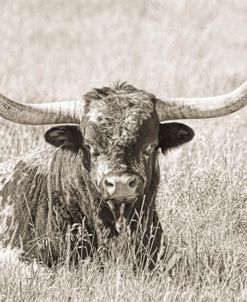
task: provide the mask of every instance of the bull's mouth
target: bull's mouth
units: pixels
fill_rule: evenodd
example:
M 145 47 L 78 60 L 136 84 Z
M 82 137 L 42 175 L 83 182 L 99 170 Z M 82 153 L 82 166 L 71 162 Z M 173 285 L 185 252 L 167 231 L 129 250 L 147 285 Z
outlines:
M 122 196 L 117 199 L 110 199 L 106 200 L 107 204 L 113 215 L 114 219 L 115 230 L 116 230 L 118 234 L 119 234 L 126 231 L 130 232 L 129 225 L 129 218 L 128 218 L 130 213 L 129 211 L 132 206 L 134 206 L 135 202 L 141 198 L 145 198 L 145 195 L 134 195 Z
M 129 231 L 129 226 L 128 228 L 129 222 L 128 215 L 126 212 L 126 208 L 128 213 L 128 208 L 132 205 L 138 200 L 138 196 L 134 195 L 136 196 L 121 196 L 121 198 L 117 199 L 109 199 L 107 202 L 108 206 L 112 213 L 114 219 L 113 224 L 115 225 L 115 229 L 118 234 L 128 231 Z
M 118 198 L 108 199 L 107 202 L 109 201 L 114 203 L 115 204 L 119 204 L 124 203 L 129 204 L 133 203 L 137 201 L 141 195 L 133 195 L 129 196 L 122 196 Z

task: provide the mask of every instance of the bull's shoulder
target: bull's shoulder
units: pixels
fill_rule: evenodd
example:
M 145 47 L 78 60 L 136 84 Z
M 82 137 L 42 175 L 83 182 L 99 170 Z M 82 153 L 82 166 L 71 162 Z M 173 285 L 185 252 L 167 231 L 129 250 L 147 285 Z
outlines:
M 20 200 L 21 198 L 30 199 L 32 194 L 36 195 L 38 188 L 42 187 L 42 195 L 45 195 L 45 189 L 52 190 L 54 192 L 59 192 L 64 195 L 64 188 L 68 188 L 68 191 L 71 191 L 70 187 L 73 186 L 77 188 L 81 187 L 86 189 L 85 180 L 87 183 L 88 173 L 82 163 L 83 151 L 73 152 L 59 148 L 58 149 L 51 147 L 44 150 L 28 154 L 11 160 L 4 163 L 0 164 L 0 200 L 11 198 Z
M 41 151 L 37 151 L 33 153 L 19 157 L 14 158 L 6 162 L 0 163 L 0 190 L 8 183 L 17 179 L 19 180 L 25 177 L 28 177 L 32 170 L 35 170 L 41 174 L 46 173 L 50 161 L 53 157 L 55 151 L 51 148 Z

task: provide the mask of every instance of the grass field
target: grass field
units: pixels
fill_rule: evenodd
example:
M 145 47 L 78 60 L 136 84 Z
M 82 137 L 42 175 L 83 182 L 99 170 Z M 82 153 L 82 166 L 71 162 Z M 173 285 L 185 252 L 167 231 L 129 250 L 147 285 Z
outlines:
M 43 101 L 78 98 L 92 87 L 100 87 L 118 80 L 128 82 L 139 88 L 143 88 L 159 96 L 209 96 L 228 92 L 247 80 L 247 1 L 200 0 L 148 1 L 81 0 L 67 1 L 20 0 L 6 1 L 0 2 L 1 17 L 0 36 L 0 92 L 19 101 Z M 133 273 L 130 267 L 120 261 L 107 263 L 104 273 L 100 271 L 96 261 L 84 264 L 78 269 L 65 266 L 49 269 L 33 263 L 28 264 L 18 261 L 18 252 L 1 249 L 0 254 L 0 301 L 188 301 L 247 301 L 247 108 L 230 116 L 213 120 L 185 121 L 195 130 L 196 136 L 192 142 L 160 159 L 162 170 L 162 179 L 157 199 L 160 215 L 165 232 L 183 254 L 178 268 L 172 277 L 166 274 L 142 272 Z M 19 126 L 0 119 L 0 161 L 45 147 L 43 136 L 44 127 Z

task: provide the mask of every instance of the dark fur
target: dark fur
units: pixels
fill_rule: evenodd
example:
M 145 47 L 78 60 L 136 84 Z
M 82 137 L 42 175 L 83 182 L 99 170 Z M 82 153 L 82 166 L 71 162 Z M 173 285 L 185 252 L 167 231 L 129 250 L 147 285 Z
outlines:
M 156 100 L 153 95 L 124 83 L 116 84 L 114 88 L 105 87 L 101 89 L 95 89 L 85 95 L 85 118 L 83 118 L 80 127 L 74 126 L 58 126 L 47 131 L 45 135 L 46 141 L 59 148 L 46 150 L 18 160 L 14 163 L 2 166 L 1 178 L 3 186 L 0 192 L 2 209 L 12 208 L 12 212 L 1 211 L 0 218 L 5 224 L 0 238 L 3 243 L 21 247 L 27 256 L 33 255 L 50 265 L 59 260 L 71 257 L 76 260 L 83 259 L 95 253 L 104 257 L 109 254 L 112 250 L 131 254 L 136 264 L 147 265 L 150 269 L 167 254 L 163 232 L 156 209 L 155 198 L 160 177 L 157 161 L 157 152 L 159 146 L 164 154 L 168 148 L 175 147 L 191 140 L 194 135 L 192 129 L 179 123 L 159 124 L 155 106 Z M 147 178 L 144 195 L 134 203 L 126 205 L 123 218 L 127 227 L 120 233 L 116 231 L 116 221 L 119 217 L 120 205 L 116 204 L 114 210 L 110 209 L 108 203 L 103 199 L 100 186 L 97 182 L 97 174 L 100 161 L 111 168 L 111 173 L 120 173 L 120 166 L 125 165 L 127 170 Z M 158 145 L 148 155 L 146 150 L 147 146 L 157 141 Z M 90 112 L 96 112 L 99 116 L 97 121 L 90 121 Z

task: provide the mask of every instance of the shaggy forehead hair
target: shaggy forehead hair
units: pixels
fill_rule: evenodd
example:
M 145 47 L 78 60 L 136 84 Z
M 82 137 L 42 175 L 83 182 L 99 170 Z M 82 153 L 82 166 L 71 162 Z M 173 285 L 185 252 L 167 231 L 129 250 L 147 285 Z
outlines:
M 105 149 L 109 143 L 120 147 L 129 146 L 136 143 L 136 141 L 142 134 L 148 137 L 148 131 L 156 128 L 155 125 L 155 114 L 154 108 L 156 99 L 153 95 L 143 90 L 140 90 L 126 83 L 116 83 L 113 88 L 108 87 L 104 87 L 101 89 L 94 89 L 85 95 L 85 99 L 86 103 L 85 107 L 85 111 L 88 122 L 86 131 L 87 137 L 93 137 L 93 142 Z M 145 133 L 142 133 L 145 126 Z

